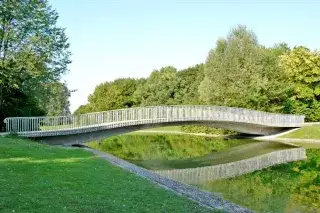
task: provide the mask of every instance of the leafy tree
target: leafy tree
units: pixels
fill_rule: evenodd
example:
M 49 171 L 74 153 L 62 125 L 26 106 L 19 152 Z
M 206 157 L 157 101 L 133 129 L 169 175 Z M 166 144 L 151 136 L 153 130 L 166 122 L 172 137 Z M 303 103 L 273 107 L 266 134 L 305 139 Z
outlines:
M 276 53 L 271 50 L 259 45 L 256 35 L 252 32 L 248 30 L 245 26 L 240 25 L 230 31 L 226 39 L 220 39 L 217 41 L 216 48 L 210 51 L 204 69 L 205 76 L 199 87 L 199 91 L 201 98 L 205 103 L 209 104 L 229 106 L 243 107 L 271 111 L 279 110 L 274 105 L 278 104 L 282 105 L 285 97 L 277 97 L 286 91 L 285 85 L 282 80 L 283 78 L 281 70 L 277 63 Z
M 261 58 L 259 51 L 259 48 L 256 36 L 244 26 L 239 26 L 232 30 L 226 39 L 219 39 L 216 44 L 216 48 L 210 51 L 205 66 L 205 77 L 199 88 L 202 99 L 208 104 L 213 104 L 233 106 L 239 106 L 246 107 L 252 96 L 257 92 L 251 87 L 261 83 L 257 76 L 255 74 L 257 69 L 261 69 L 257 63 L 257 59 Z M 250 94 L 251 97 L 247 96 Z
M 141 79 L 123 78 L 122 79 L 118 79 L 114 81 L 102 83 L 96 87 L 93 94 L 89 95 L 88 99 L 89 103 L 81 106 L 76 110 L 75 114 L 81 114 L 90 112 L 103 111 L 115 109 L 126 108 L 133 106 L 135 104 L 133 96 L 134 93 L 139 84 L 140 84 L 145 80 Z
M 90 104 L 88 103 L 89 104 L 81 105 L 76 109 L 74 113 L 75 115 L 84 114 L 89 112 L 93 112 L 94 110 L 92 109 Z
M 290 49 L 286 43 L 280 43 L 282 44 L 277 44 L 270 48 L 261 47 L 262 56 L 263 58 L 261 62 L 263 68 L 260 74 L 265 82 L 264 86 L 261 88 L 260 99 L 264 101 L 258 109 L 274 112 L 286 112 L 285 108 L 285 104 L 291 93 L 293 88 L 289 78 L 288 77 L 281 66 L 279 64 L 279 56 L 286 53 L 290 51 Z
M 175 98 L 177 93 L 179 89 L 179 79 L 177 76 L 177 69 L 171 66 L 167 66 L 162 68 L 158 70 L 153 71 L 149 77 L 145 82 L 145 83 L 140 85 L 134 95 L 136 104 L 145 106 L 149 105 L 170 105 L 175 104 Z
M 45 102 L 45 104 L 43 104 L 44 110 L 46 111 L 46 115 L 50 116 L 71 115 L 70 111 L 69 107 L 70 107 L 69 97 L 71 96 L 71 92 L 75 92 L 74 91 L 70 91 L 65 83 L 55 82 L 56 83 L 51 83 L 47 85 L 47 96 L 42 99 L 41 102 Z
M 280 56 L 281 60 L 281 65 L 289 77 L 294 87 L 292 94 L 290 98 L 287 103 L 287 108 L 289 112 L 306 115 L 307 120 L 312 121 L 320 121 L 320 57 L 320 53 L 315 51 L 310 51 L 307 47 L 298 46 L 291 51 L 287 53 Z
M 177 76 L 179 80 L 179 88 L 175 96 L 175 103 L 180 104 L 200 104 L 198 88 L 200 84 L 204 77 L 204 65 L 202 64 L 198 64 L 198 65 L 190 67 L 186 69 L 177 72 Z
M 0 3 L 0 95 L 0 106 L 1 118 L 8 116 L 13 116 L 36 115 L 31 112 L 39 108 L 41 97 L 45 86 L 49 83 L 57 82 L 60 78 L 67 70 L 67 65 L 70 63 L 69 58 L 70 52 L 68 51 L 69 45 L 63 28 L 57 26 L 57 22 L 58 16 L 57 12 L 50 7 L 47 0 L 2 0 Z M 19 94 L 32 102 L 35 109 L 29 109 L 27 115 L 18 104 L 13 111 L 9 106 L 15 105 L 14 99 L 7 96 L 8 93 Z

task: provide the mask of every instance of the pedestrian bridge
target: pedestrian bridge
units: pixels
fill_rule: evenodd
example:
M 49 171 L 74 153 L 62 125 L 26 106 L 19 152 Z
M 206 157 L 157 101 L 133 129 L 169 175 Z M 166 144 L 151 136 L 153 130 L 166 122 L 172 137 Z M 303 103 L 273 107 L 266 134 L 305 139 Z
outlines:
M 304 115 L 290 115 L 264 112 L 242 108 L 238 108 L 217 106 L 178 106 L 162 106 L 142 107 L 113 110 L 79 115 L 46 117 L 9 117 L 4 120 L 6 127 L 6 132 L 15 133 L 24 137 L 39 139 L 43 141 L 52 144 L 82 143 L 87 141 L 100 139 L 142 129 L 173 125 L 203 124 L 226 129 L 233 130 L 243 133 L 259 135 L 267 135 L 275 133 L 285 128 L 301 127 L 304 123 Z

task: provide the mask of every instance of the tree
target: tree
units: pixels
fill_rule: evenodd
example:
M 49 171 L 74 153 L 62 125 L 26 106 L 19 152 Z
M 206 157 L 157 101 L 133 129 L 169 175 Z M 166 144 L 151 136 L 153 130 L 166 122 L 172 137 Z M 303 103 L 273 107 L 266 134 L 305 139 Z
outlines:
M 261 88 L 260 99 L 264 100 L 259 108 L 260 109 L 265 111 L 278 112 L 287 112 L 285 108 L 285 104 L 291 93 L 293 88 L 288 77 L 281 66 L 279 64 L 279 56 L 286 53 L 290 51 L 290 49 L 287 44 L 283 43 L 279 43 L 281 44 L 277 44 L 270 48 L 266 48 L 261 45 L 261 51 L 263 55 L 261 63 L 263 68 L 261 74 L 265 81 L 264 89 Z
M 134 95 L 135 99 L 135 103 L 138 105 L 148 106 L 153 105 L 168 105 L 175 104 L 175 97 L 177 93 L 179 84 L 179 80 L 177 76 L 177 69 L 171 66 L 161 68 L 160 70 L 154 70 L 146 81 L 138 87 Z
M 210 51 L 204 69 L 205 76 L 199 87 L 199 92 L 202 100 L 208 104 L 239 107 L 243 107 L 270 111 L 274 111 L 273 104 L 278 101 L 281 106 L 283 98 L 279 101 L 277 95 L 284 90 L 282 82 L 281 70 L 277 63 L 277 58 L 273 52 L 259 44 L 256 36 L 253 32 L 248 30 L 245 26 L 240 25 L 230 31 L 226 39 L 219 39 L 216 44 L 216 48 Z
M 81 106 L 76 110 L 75 114 L 80 114 L 92 112 L 111 110 L 113 109 L 128 108 L 134 105 L 134 100 L 133 95 L 137 88 L 139 84 L 144 81 L 144 79 L 122 78 L 123 79 L 118 79 L 114 81 L 109 82 L 105 82 L 97 86 L 94 91 L 93 94 L 89 95 L 88 99 L 89 103 Z
M 178 91 L 176 92 L 175 99 L 175 103 L 180 104 L 201 104 L 201 100 L 199 98 L 199 93 L 198 89 L 200 84 L 204 77 L 204 66 L 203 64 L 200 64 L 193 66 L 183 70 L 177 72 L 178 82 L 179 80 Z
M 43 105 L 44 110 L 46 111 L 46 115 L 51 116 L 66 116 L 71 114 L 69 107 L 70 107 L 69 97 L 71 96 L 72 91 L 70 91 L 65 83 L 57 82 L 53 83 L 51 83 L 47 85 L 47 93 L 46 91 L 47 96 L 42 98 L 41 103 L 46 102 Z
M 39 108 L 41 94 L 48 83 L 58 82 L 61 75 L 67 71 L 67 66 L 70 62 L 69 58 L 70 52 L 68 51 L 69 45 L 63 28 L 57 26 L 57 22 L 58 16 L 57 12 L 50 7 L 47 0 L 1 0 L 0 5 L 0 99 L 1 120 L 4 116 L 18 115 L 35 115 L 31 113 L 26 114 L 19 108 L 15 108 L 14 113 L 11 108 L 9 112 L 8 106 L 13 105 L 12 99 L 7 97 L 4 93 L 17 92 L 28 99 L 34 102 L 33 107 Z M 29 112 L 33 111 L 30 108 Z
M 307 47 L 298 46 L 291 51 L 284 54 L 280 57 L 281 66 L 282 66 L 289 77 L 293 85 L 293 91 L 290 98 L 287 103 L 287 107 L 289 112 L 293 113 L 302 114 L 306 115 L 306 119 L 309 121 L 320 121 L 320 57 L 320 53 L 316 51 L 310 51 Z
M 87 113 L 92 112 L 95 110 L 91 109 L 91 105 L 88 103 L 89 104 L 81 105 L 75 110 L 74 114 L 76 115 L 83 114 Z

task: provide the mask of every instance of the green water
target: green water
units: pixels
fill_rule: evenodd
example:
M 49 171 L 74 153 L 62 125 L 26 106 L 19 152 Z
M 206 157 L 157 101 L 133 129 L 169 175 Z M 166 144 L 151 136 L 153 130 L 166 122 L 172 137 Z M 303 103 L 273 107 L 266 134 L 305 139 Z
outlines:
M 207 155 L 214 152 L 219 152 L 237 146 L 250 143 L 252 141 L 246 140 L 229 140 L 221 138 L 214 138 L 186 135 L 167 135 L 157 134 L 153 135 L 147 134 L 149 135 L 125 135 L 109 138 L 101 142 L 92 142 L 88 144 L 90 147 L 113 154 L 123 159 L 130 160 L 170 160 L 185 159 Z
M 273 151 L 287 149 L 293 147 L 282 143 L 272 142 L 259 142 L 255 140 L 243 139 L 228 139 L 197 136 L 185 135 L 124 135 L 107 139 L 102 142 L 92 142 L 87 144 L 93 148 L 110 153 L 133 163 L 151 170 L 170 169 L 191 168 L 214 165 L 232 162 L 268 153 Z
M 299 145 L 304 146 L 307 150 L 308 159 L 303 161 L 288 163 L 275 166 L 259 171 L 233 178 L 222 180 L 207 182 L 196 186 L 202 189 L 216 193 L 220 193 L 223 198 L 244 206 L 259 212 L 290 213 L 294 212 L 309 213 L 320 213 L 320 151 L 318 144 L 296 143 Z M 277 150 L 292 148 L 292 146 L 275 142 L 259 142 L 254 140 L 240 139 L 206 138 L 208 137 L 185 135 L 149 135 L 127 135 L 119 136 L 107 139 L 101 142 L 91 142 L 88 145 L 96 149 L 107 152 L 146 168 L 155 170 L 160 169 L 189 168 L 212 165 L 231 162 L 256 156 Z
M 307 160 L 289 163 L 271 167 L 266 169 L 237 177 L 223 180 L 211 181 L 197 186 L 200 188 L 217 193 L 218 192 L 226 199 L 245 206 L 258 212 L 291 213 L 295 212 L 308 213 L 320 213 L 320 149 L 307 149 Z
M 223 150 L 198 157 L 193 157 L 185 159 L 177 160 L 140 160 L 130 161 L 140 166 L 153 170 L 175 169 L 192 168 L 215 165 L 233 162 L 249 158 L 268 153 L 273 151 L 287 149 L 292 147 L 285 144 L 278 143 L 272 142 L 265 142 L 249 141 L 247 140 L 248 143 L 240 145 Z

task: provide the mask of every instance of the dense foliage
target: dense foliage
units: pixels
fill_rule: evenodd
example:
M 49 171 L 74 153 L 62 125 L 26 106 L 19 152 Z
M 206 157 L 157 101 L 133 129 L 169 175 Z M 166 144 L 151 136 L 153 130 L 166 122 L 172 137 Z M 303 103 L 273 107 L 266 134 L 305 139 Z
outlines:
M 94 93 L 88 97 L 88 101 L 89 99 L 89 104 L 80 106 L 75 112 L 75 114 L 82 114 L 87 112 L 96 111 L 104 111 L 108 110 L 125 108 L 130 107 L 134 105 L 134 93 L 139 85 L 143 83 L 143 79 L 138 80 L 130 78 L 121 78 L 123 79 L 118 79 L 112 82 L 106 82 L 101 84 L 96 87 Z
M 235 132 L 230 130 L 219 128 L 215 128 L 211 126 L 207 125 L 185 125 L 181 127 L 181 129 L 183 132 L 192 133 L 203 133 L 211 135 L 229 135 L 237 133 Z
M 190 104 L 203 104 L 242 107 L 274 112 L 305 114 L 308 121 L 320 121 L 320 56 L 319 52 L 310 50 L 304 47 L 297 47 L 290 49 L 287 44 L 281 43 L 267 48 L 259 43 L 256 35 L 245 26 L 240 25 L 230 31 L 226 38 L 219 39 L 216 43 L 216 47 L 210 51 L 205 63 L 196 65 L 180 71 L 173 67 L 169 66 L 153 71 L 148 79 L 121 79 L 99 85 L 89 99 L 89 103 L 80 107 L 76 113 L 82 113 L 119 108 L 137 106 Z M 119 91 L 119 81 L 123 81 L 123 87 L 128 89 L 126 93 Z
M 250 208 L 259 212 L 272 212 L 277 213 L 288 212 L 304 212 L 309 213 L 318 212 L 320 208 L 320 171 L 320 149 L 308 149 L 307 154 L 308 158 L 305 160 L 291 163 L 283 164 L 234 178 L 209 182 L 201 186 L 204 189 L 215 192 L 220 192 L 225 198 Z
M 67 65 L 70 63 L 69 58 L 70 52 L 68 51 L 69 45 L 63 28 L 57 26 L 58 13 L 51 8 L 46 0 L 2 0 L 0 3 L 0 120 L 8 116 L 26 116 L 43 114 L 56 115 L 68 112 L 68 98 L 70 93 L 65 84 L 59 82 L 60 78 L 67 70 Z M 55 108 L 58 104 L 59 111 Z M 53 97 L 54 101 L 48 101 Z
M 273 48 L 268 49 L 258 44 L 256 35 L 243 26 L 233 29 L 226 39 L 221 39 L 217 41 L 216 48 L 210 51 L 205 67 L 205 77 L 199 88 L 202 99 L 207 104 L 242 107 L 262 110 L 267 111 L 280 111 L 286 96 L 282 95 L 289 89 L 285 83 L 285 77 L 277 63 L 277 57 L 274 56 Z
M 280 56 L 280 61 L 283 68 L 290 78 L 293 85 L 293 90 L 292 94 L 288 100 L 287 106 L 292 112 L 301 114 L 305 114 L 308 120 L 313 121 L 319 121 L 320 115 L 320 52 L 312 52 L 307 48 L 301 46 L 293 48 L 293 50 L 285 54 Z

